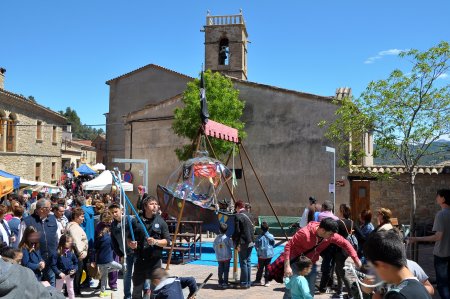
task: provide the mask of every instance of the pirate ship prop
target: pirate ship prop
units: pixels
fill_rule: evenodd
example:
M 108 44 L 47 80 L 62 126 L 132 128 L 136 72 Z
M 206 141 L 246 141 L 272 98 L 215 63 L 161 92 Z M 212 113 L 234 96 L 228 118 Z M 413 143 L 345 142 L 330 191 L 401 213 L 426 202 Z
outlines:
M 220 222 L 228 223 L 230 233 L 234 231 L 235 214 L 219 208 L 218 203 L 218 195 L 224 184 L 227 188 L 233 201 L 236 202 L 233 189 L 228 182 L 234 177 L 234 169 L 230 170 L 227 166 L 229 160 L 234 157 L 234 149 L 230 154 L 225 164 L 218 160 L 211 143 L 210 138 L 216 138 L 234 143 L 238 150 L 241 166 L 243 167 L 241 152 L 245 155 L 270 207 L 276 218 L 286 239 L 288 238 L 256 171 L 243 143 L 238 139 L 238 130 L 208 119 L 209 116 L 206 99 L 202 72 L 201 80 L 200 97 L 201 109 L 200 114 L 202 122 L 198 131 L 198 135 L 194 142 L 193 146 L 196 150 L 196 156 L 180 165 L 169 178 L 166 186 L 157 185 L 157 193 L 162 212 L 177 218 L 177 224 L 173 238 L 172 246 L 168 258 L 168 268 L 179 230 L 181 221 L 188 221 L 199 220 L 203 221 L 203 229 L 218 233 Z M 248 202 L 249 198 L 247 183 L 244 170 L 242 170 Z M 208 149 L 212 152 L 214 159 L 207 155 Z M 199 151 L 200 144 L 204 145 L 202 151 Z

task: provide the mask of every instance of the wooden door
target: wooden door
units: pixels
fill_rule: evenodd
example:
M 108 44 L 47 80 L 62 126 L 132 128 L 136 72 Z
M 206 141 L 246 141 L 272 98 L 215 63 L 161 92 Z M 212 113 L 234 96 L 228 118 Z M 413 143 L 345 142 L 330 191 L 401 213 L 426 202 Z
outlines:
M 360 181 L 352 180 L 351 183 L 351 197 L 350 202 L 352 214 L 352 220 L 359 221 L 359 216 L 362 210 L 366 209 L 370 209 L 370 181 Z

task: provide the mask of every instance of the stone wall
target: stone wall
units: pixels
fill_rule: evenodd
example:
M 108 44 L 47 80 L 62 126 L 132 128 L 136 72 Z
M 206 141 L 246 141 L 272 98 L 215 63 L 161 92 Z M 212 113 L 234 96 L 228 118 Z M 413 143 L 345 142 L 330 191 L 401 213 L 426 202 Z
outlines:
M 410 217 L 412 195 L 410 185 L 406 182 L 408 179 L 407 175 L 401 175 L 398 179 L 379 181 L 372 181 L 370 185 L 371 199 L 371 209 L 374 211 L 381 207 L 385 207 L 391 209 L 394 217 L 398 218 L 400 224 L 408 224 Z M 435 215 L 440 209 L 435 200 L 436 190 L 450 187 L 450 174 L 428 175 L 430 174 L 419 174 L 416 178 L 417 216 L 416 215 L 417 223 L 422 224 L 432 224 Z
M 48 183 L 56 183 L 60 176 L 61 168 L 61 138 L 62 130 L 61 125 L 65 124 L 65 119 L 56 115 L 52 115 L 53 112 L 43 111 L 36 105 L 25 103 L 20 98 L 0 93 L 0 112 L 8 117 L 13 114 L 16 119 L 15 134 L 16 138 L 15 147 L 15 151 L 11 152 L 4 151 L 0 151 L 0 169 L 20 176 L 30 180 L 36 180 L 36 163 L 41 163 L 40 181 Z M 37 139 L 37 121 L 41 122 L 42 133 L 40 139 Z M 56 137 L 53 136 L 53 127 L 56 126 Z M 52 170 L 52 163 L 56 164 Z
M 244 142 L 253 164 L 278 214 L 288 216 L 300 216 L 308 202 L 309 196 L 315 196 L 319 202 L 333 198 L 327 189 L 332 175 L 332 154 L 325 152 L 325 146 L 334 146 L 324 138 L 324 130 L 317 126 L 322 119 L 333 120 L 336 106 L 327 98 L 286 91 L 245 82 L 236 82 L 235 87 L 240 90 L 240 96 L 246 103 L 243 119 L 248 137 Z M 165 184 L 170 174 L 180 165 L 173 150 L 187 142 L 176 136 L 171 127 L 172 120 L 166 118 L 173 115 L 173 110 L 180 105 L 180 101 L 173 101 L 171 106 L 166 103 L 156 106 L 149 106 L 127 118 L 127 122 L 135 121 L 132 126 L 127 126 L 125 138 L 126 158 L 130 156 L 136 159 L 149 159 L 149 193 L 154 194 L 157 184 Z M 272 215 L 272 211 L 261 190 L 248 162 L 243 157 L 251 204 L 256 215 Z M 346 170 L 337 168 L 336 179 L 346 181 L 345 186 L 339 187 L 336 192 L 336 204 L 349 203 L 349 184 Z M 244 180 L 240 179 L 235 193 L 237 198 L 247 201 Z M 136 175 L 143 168 L 138 164 L 134 164 L 131 169 L 135 178 L 134 185 L 138 184 L 143 180 Z M 236 169 L 241 167 L 238 156 L 235 160 Z M 230 197 L 224 186 L 222 196 Z M 132 129 L 133 135 L 131 139 L 130 133 Z M 130 140 L 134 140 L 130 148 Z
M 112 164 L 112 158 L 130 158 L 125 156 L 125 147 L 124 116 L 133 111 L 140 109 L 146 105 L 155 104 L 161 101 L 172 97 L 184 91 L 187 83 L 190 79 L 186 76 L 180 75 L 157 66 L 149 65 L 144 70 L 140 70 L 130 75 L 119 78 L 121 79 L 108 81 L 110 86 L 109 109 L 107 120 L 106 132 L 107 136 L 107 166 L 109 170 L 118 165 L 121 169 L 125 168 L 123 164 Z

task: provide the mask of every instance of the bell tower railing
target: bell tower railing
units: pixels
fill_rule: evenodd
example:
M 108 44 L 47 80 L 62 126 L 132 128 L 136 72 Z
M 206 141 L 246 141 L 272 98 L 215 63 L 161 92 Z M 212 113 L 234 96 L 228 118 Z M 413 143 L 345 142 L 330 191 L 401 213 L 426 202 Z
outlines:
M 207 16 L 206 19 L 206 26 L 223 25 L 244 24 L 245 24 L 244 20 L 243 15 L 239 14 L 239 15 L 218 16 Z

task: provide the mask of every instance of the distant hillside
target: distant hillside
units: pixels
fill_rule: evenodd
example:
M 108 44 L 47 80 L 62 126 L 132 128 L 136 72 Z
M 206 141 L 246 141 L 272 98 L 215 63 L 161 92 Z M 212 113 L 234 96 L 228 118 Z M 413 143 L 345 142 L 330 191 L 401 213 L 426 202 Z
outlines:
M 420 160 L 418 164 L 426 166 L 427 165 L 435 165 L 445 161 L 450 161 L 450 141 L 446 140 L 440 140 L 435 142 L 430 146 L 429 151 L 430 153 L 438 151 L 445 149 L 445 152 L 438 153 L 434 155 L 428 155 L 424 157 Z M 401 165 L 402 163 L 391 154 L 393 153 L 385 153 L 387 154 L 382 153 L 381 156 L 374 159 L 374 165 Z

